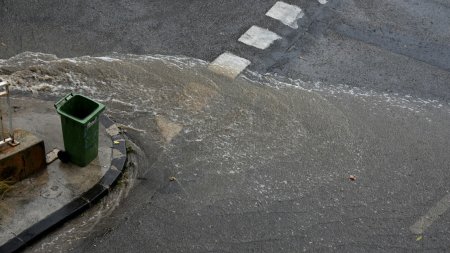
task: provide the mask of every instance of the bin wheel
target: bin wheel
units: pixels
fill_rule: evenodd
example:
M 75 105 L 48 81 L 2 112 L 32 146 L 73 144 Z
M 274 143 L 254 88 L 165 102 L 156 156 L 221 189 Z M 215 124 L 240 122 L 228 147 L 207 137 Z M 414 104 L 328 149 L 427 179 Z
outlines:
M 69 156 L 70 155 L 66 152 L 61 150 L 61 152 L 60 150 L 57 154 L 58 158 L 62 161 L 60 162 L 67 163 L 68 163 L 70 159 Z

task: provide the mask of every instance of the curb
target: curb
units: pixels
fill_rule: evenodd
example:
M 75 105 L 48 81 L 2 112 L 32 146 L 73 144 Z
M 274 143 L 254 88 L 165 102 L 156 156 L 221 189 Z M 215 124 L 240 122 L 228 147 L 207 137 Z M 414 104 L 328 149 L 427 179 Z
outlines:
M 103 197 L 108 194 L 117 181 L 124 169 L 127 158 L 125 139 L 123 135 L 119 132 L 117 127 L 111 119 L 102 114 L 100 117 L 100 122 L 106 129 L 113 142 L 112 151 L 113 156 L 109 170 L 104 175 L 93 187 L 72 201 L 20 233 L 8 241 L 0 247 L 0 253 L 12 253 L 21 250 L 35 240 L 41 237 L 46 233 L 59 226 L 78 215 L 89 208 Z M 117 157 L 113 157 L 116 152 Z

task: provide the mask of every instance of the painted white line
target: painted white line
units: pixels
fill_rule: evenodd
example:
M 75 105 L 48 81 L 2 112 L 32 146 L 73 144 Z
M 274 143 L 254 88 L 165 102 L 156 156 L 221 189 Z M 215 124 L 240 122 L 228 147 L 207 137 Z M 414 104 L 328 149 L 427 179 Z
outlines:
M 253 26 L 237 40 L 245 44 L 261 49 L 265 49 L 271 45 L 275 40 L 281 39 L 281 37 L 275 33 L 263 28 L 257 26 Z
M 450 208 L 450 194 L 447 194 L 433 207 L 423 216 L 414 224 L 410 227 L 410 231 L 415 234 L 423 234 L 426 229 L 434 222 Z
M 326 4 L 327 2 L 327 0 L 319 0 L 317 1 L 321 4 Z
M 297 21 L 299 19 L 303 17 L 304 15 L 302 9 L 297 6 L 288 4 L 281 1 L 279 1 L 275 3 L 275 4 L 265 15 L 271 17 L 280 21 L 284 24 L 292 28 L 296 29 L 298 28 Z
M 232 79 L 234 79 L 251 63 L 250 61 L 246 59 L 227 52 L 225 52 L 215 59 L 208 67 L 208 69 L 218 74 L 223 75 Z

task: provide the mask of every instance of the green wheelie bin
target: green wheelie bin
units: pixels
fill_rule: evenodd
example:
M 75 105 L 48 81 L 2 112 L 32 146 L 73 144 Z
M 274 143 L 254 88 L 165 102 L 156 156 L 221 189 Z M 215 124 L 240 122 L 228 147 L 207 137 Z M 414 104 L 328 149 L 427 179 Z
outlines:
M 99 117 L 100 113 L 105 109 L 104 105 L 82 95 L 70 93 L 58 101 L 54 105 L 58 113 L 61 117 L 61 121 L 65 151 L 66 151 L 69 157 L 69 161 L 81 167 L 88 165 L 93 160 L 98 156 Z

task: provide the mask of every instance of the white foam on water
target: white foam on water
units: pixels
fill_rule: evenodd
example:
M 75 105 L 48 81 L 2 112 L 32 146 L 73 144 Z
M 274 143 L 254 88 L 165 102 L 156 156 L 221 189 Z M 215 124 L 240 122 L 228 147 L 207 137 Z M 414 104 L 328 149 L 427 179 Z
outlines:
M 55 60 L 58 62 L 67 62 L 77 64 L 80 62 L 74 59 L 68 58 L 62 58 L 64 59 Z
M 99 94 L 97 86 L 108 87 L 112 88 L 111 92 L 118 94 L 127 87 L 119 88 L 123 85 L 117 80 L 101 80 L 88 76 L 84 73 L 77 73 L 79 67 L 98 64 L 105 64 L 125 62 L 150 63 L 157 62 L 183 70 L 189 68 L 202 66 L 206 66 L 208 63 L 204 61 L 183 56 L 149 55 L 115 54 L 98 57 L 85 56 L 72 58 L 58 58 L 54 55 L 41 53 L 29 52 L 24 52 L 8 59 L 1 60 L 0 67 L 5 66 L 10 66 L 18 69 L 17 76 L 11 75 L 2 76 L 3 79 L 10 80 L 13 89 L 23 92 L 30 92 L 37 95 L 41 92 L 47 92 L 57 96 L 72 91 L 78 92 L 94 96 L 96 98 L 101 98 L 105 96 L 105 92 Z M 55 64 L 65 63 L 64 70 L 54 77 L 49 77 L 50 81 L 36 82 L 35 80 L 27 81 L 28 77 L 21 74 L 21 70 L 25 70 L 30 66 L 45 69 L 50 65 Z M 78 67 L 75 69 L 71 69 L 70 64 Z M 24 81 L 17 82 L 11 79 L 19 80 L 24 78 Z M 31 74 L 37 78 L 40 74 Z M 136 104 L 132 107 L 137 110 Z M 98 66 L 102 69 L 102 65 Z
M 345 94 L 353 96 L 377 98 L 380 102 L 384 102 L 396 107 L 402 108 L 414 112 L 419 112 L 424 110 L 424 106 L 432 108 L 447 110 L 449 112 L 450 103 L 445 104 L 441 101 L 419 98 L 408 95 L 381 93 L 361 88 L 353 87 L 341 84 L 334 85 L 324 84 L 320 82 L 305 82 L 298 80 L 282 77 L 275 74 L 261 74 L 246 70 L 242 78 L 254 83 L 261 85 L 261 83 L 279 89 L 286 87 L 291 87 L 311 92 L 321 92 L 329 96 L 335 96 L 338 94 Z M 151 55 L 115 54 L 99 57 L 86 56 L 73 58 L 65 58 L 59 59 L 55 55 L 31 52 L 24 52 L 8 59 L 0 61 L 0 66 L 12 66 L 17 67 L 47 65 L 55 62 L 58 63 L 63 62 L 77 66 L 84 64 L 88 65 L 97 63 L 108 64 L 121 61 L 128 62 L 161 62 L 169 66 L 172 66 L 182 70 L 192 68 L 206 67 L 210 64 L 204 61 L 183 56 Z M 95 84 L 99 84 L 102 86 L 121 87 L 120 81 L 109 80 L 107 84 L 102 80 L 96 80 L 94 84 L 82 74 L 76 74 L 70 71 L 70 66 L 65 74 L 69 83 L 66 84 L 62 83 L 42 82 L 34 83 L 32 88 L 30 85 L 18 85 L 11 81 L 14 89 L 36 93 L 49 91 L 57 95 L 65 93 L 70 90 L 81 91 L 99 97 L 98 89 Z M 11 76 L 2 76 L 3 79 L 7 79 Z
M 179 56 L 157 55 L 136 55 L 128 54 L 127 56 L 131 57 L 132 61 L 134 59 L 138 60 L 149 61 L 161 61 L 166 64 L 170 66 L 173 66 L 179 69 L 183 69 L 200 66 L 204 66 L 208 65 L 208 62 L 198 59 L 191 58 L 184 56 Z
M 288 87 L 298 89 L 309 92 L 317 92 L 327 96 L 332 96 L 337 97 L 338 94 L 344 94 L 356 97 L 364 97 L 377 99 L 380 102 L 386 103 L 392 106 L 408 110 L 417 113 L 422 112 L 426 109 L 425 106 L 430 108 L 439 109 L 444 109 L 450 114 L 450 104 L 449 102 L 445 108 L 441 101 L 429 99 L 425 99 L 414 97 L 410 95 L 401 95 L 397 93 L 387 94 L 389 93 L 382 93 L 371 90 L 351 86 L 342 84 L 333 85 L 320 82 L 307 82 L 279 76 L 275 74 L 261 74 L 247 70 L 243 78 L 249 81 L 260 85 L 263 84 L 270 86 L 277 89 L 280 89 Z
M 104 61 L 111 62 L 120 61 L 119 59 L 110 57 L 103 56 L 101 57 L 94 57 L 94 59 L 99 59 Z
M 184 56 L 153 55 L 116 54 L 97 57 L 85 56 L 70 58 L 59 58 L 51 54 L 32 52 L 24 52 L 12 57 L 8 59 L 1 59 L 0 64 L 3 65 L 8 65 L 20 67 L 25 64 L 29 65 L 36 64 L 47 64 L 55 62 L 62 62 L 71 63 L 76 65 L 81 64 L 94 64 L 100 61 L 106 63 L 124 61 L 147 61 L 149 62 L 160 61 L 168 65 L 176 67 L 180 69 L 184 69 L 188 67 L 203 66 L 207 65 L 208 63 L 204 61 Z

